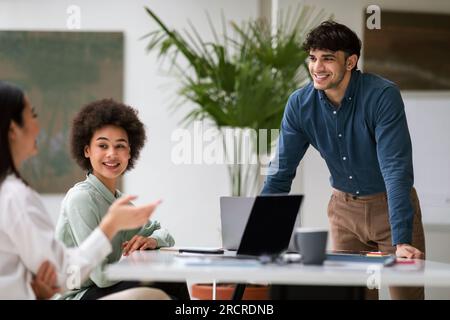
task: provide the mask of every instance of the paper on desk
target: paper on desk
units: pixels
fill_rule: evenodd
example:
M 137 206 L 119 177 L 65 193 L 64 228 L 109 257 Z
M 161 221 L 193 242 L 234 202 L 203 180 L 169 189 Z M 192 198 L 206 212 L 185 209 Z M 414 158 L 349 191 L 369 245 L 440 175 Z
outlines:
M 178 252 L 179 248 L 177 247 L 162 247 L 158 249 L 161 251 L 177 252 Z

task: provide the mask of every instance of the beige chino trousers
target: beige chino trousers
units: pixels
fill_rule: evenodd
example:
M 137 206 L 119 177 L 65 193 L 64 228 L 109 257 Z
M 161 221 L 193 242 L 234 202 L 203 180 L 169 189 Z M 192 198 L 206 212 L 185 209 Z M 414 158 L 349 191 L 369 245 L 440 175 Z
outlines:
M 334 250 L 367 251 L 381 251 L 395 254 L 397 248 L 392 245 L 391 236 L 391 230 L 389 220 L 387 198 L 386 192 L 367 196 L 356 196 L 334 189 L 328 207 L 328 216 L 330 224 L 332 245 Z M 420 203 L 415 189 L 413 188 L 411 192 L 411 201 L 414 211 L 413 234 L 411 245 L 421 251 L 425 254 L 425 241 L 421 215 Z M 424 299 L 424 287 L 389 287 L 391 299 Z M 378 291 L 370 290 L 369 297 L 374 298 L 378 298 Z

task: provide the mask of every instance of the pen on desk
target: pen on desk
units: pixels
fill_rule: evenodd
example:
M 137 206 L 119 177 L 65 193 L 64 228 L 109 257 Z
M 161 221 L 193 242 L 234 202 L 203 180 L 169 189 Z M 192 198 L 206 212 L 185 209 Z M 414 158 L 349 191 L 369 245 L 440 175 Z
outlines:
M 368 257 L 376 257 L 389 256 L 390 254 L 386 252 L 376 251 L 372 251 L 374 252 L 367 252 L 365 255 Z
M 208 254 L 222 254 L 224 253 L 224 249 L 203 249 L 197 248 L 199 249 L 193 248 L 181 248 L 177 251 L 179 251 L 179 253 L 189 253 Z

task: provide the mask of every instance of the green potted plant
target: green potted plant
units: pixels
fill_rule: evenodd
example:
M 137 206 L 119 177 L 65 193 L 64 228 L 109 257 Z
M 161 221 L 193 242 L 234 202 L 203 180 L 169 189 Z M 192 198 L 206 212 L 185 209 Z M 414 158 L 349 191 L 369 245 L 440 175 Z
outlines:
M 236 129 L 232 143 L 223 134 L 225 155 L 230 155 L 230 148 L 235 148 L 234 159 L 243 159 L 244 140 L 249 129 L 258 134 L 251 136 L 251 152 L 256 155 L 257 163 L 237 163 L 233 161 L 228 166 L 231 183 L 231 193 L 235 196 L 254 195 L 257 191 L 257 180 L 260 175 L 259 166 L 262 157 L 273 151 L 272 147 L 277 136 L 272 129 L 279 128 L 285 105 L 289 95 L 297 88 L 309 80 L 309 74 L 306 69 L 305 60 L 308 55 L 301 47 L 305 33 L 324 18 L 323 10 L 314 14 L 314 8 L 307 7 L 298 7 L 297 14 L 283 16 L 275 31 L 265 19 L 250 20 L 240 25 L 231 21 L 231 26 L 234 33 L 233 37 L 229 36 L 225 24 L 223 28 L 223 34 L 219 37 L 208 16 L 215 42 L 204 41 L 191 23 L 191 31 L 182 36 L 178 31 L 169 29 L 153 11 L 148 8 L 144 9 L 159 27 L 145 36 L 150 39 L 147 47 L 148 51 L 158 51 L 160 57 L 169 58 L 179 78 L 180 84 L 178 93 L 181 100 L 178 106 L 183 106 L 185 101 L 194 102 L 195 108 L 185 116 L 186 122 L 208 119 L 220 130 L 232 128 Z M 180 67 L 180 62 L 187 63 L 188 68 Z
M 313 8 L 305 6 L 297 9 L 296 14 L 281 15 L 277 26 L 274 31 L 266 19 L 249 20 L 240 25 L 231 21 L 233 36 L 229 36 L 225 23 L 223 23 L 223 34 L 219 37 L 208 16 L 209 21 L 214 38 L 214 42 L 204 41 L 191 23 L 191 32 L 186 32 L 184 36 L 176 30 L 170 30 L 150 8 L 144 8 L 158 27 L 146 35 L 149 40 L 147 51 L 157 51 L 160 57 L 169 59 L 179 78 L 180 85 L 178 93 L 181 100 L 178 106 L 183 106 L 186 101 L 193 102 L 195 107 L 184 119 L 187 123 L 197 120 L 209 119 L 220 132 L 233 129 L 232 141 L 222 134 L 225 155 L 233 154 L 235 159 L 228 166 L 231 183 L 231 194 L 235 196 L 253 195 L 257 192 L 262 158 L 267 158 L 273 150 L 273 146 L 278 136 L 273 130 L 279 128 L 287 99 L 294 90 L 310 80 L 305 63 L 308 53 L 302 49 L 303 38 L 308 31 L 326 17 L 323 11 L 315 13 Z M 245 141 L 246 137 L 250 139 L 250 152 L 255 160 L 242 163 L 243 153 L 249 151 Z M 257 134 L 248 134 L 249 131 Z

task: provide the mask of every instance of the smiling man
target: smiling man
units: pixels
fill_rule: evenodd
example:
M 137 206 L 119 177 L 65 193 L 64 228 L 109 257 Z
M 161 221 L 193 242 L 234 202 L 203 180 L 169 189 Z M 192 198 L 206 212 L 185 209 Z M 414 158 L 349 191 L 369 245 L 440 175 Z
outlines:
M 328 208 L 328 214 L 331 230 L 333 249 L 359 251 L 385 251 L 401 257 L 425 259 L 425 243 L 419 202 L 413 183 L 412 147 L 403 102 L 399 91 L 394 83 L 375 75 L 362 73 L 356 69 L 362 44 L 355 33 L 344 25 L 327 20 L 310 32 L 302 46 L 309 54 L 309 71 L 314 81 L 290 95 L 283 117 L 276 161 L 271 163 L 272 173 L 267 177 L 262 193 L 288 193 L 298 165 L 310 144 L 317 149 L 326 162 L 331 174 L 330 180 L 333 191 Z M 424 299 L 423 288 L 396 288 L 390 288 L 392 299 Z

